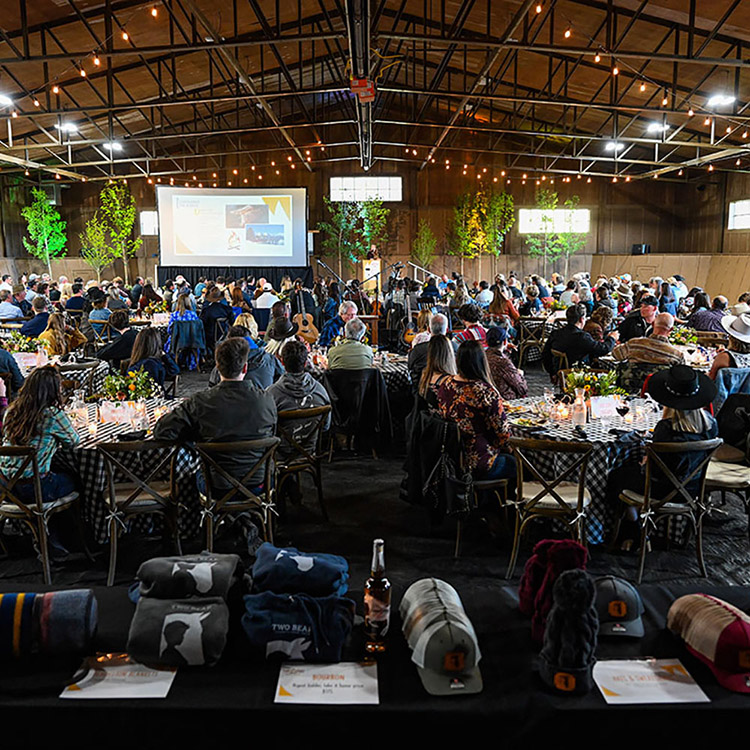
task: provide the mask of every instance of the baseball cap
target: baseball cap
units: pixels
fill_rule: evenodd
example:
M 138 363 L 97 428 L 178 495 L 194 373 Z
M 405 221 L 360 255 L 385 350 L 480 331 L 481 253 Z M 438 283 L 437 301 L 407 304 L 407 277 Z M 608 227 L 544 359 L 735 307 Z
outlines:
M 457 592 L 447 582 L 429 577 L 416 582 L 405 593 L 400 606 L 403 632 L 412 651 L 412 660 L 417 666 L 419 676 L 425 689 L 432 695 L 472 694 L 481 692 L 483 684 L 478 665 L 481 655 L 473 626 L 466 614 Z
M 719 683 L 724 687 L 735 692 L 750 693 L 750 617 L 729 603 L 706 594 L 691 594 L 679 598 L 672 603 L 667 616 L 667 628 L 682 638 L 688 650 L 711 669 Z
M 272 291 L 273 288 L 271 284 L 270 283 L 266 283 L 263 287 L 263 291 Z
M 644 628 L 642 620 L 644 609 L 642 601 L 638 591 L 630 582 L 613 576 L 605 576 L 595 580 L 596 597 L 595 602 L 596 611 L 599 618 L 599 636 L 627 636 L 640 638 L 644 636 Z
M 658 307 L 658 301 L 656 297 L 652 295 L 643 295 L 640 300 L 640 305 L 648 305 Z

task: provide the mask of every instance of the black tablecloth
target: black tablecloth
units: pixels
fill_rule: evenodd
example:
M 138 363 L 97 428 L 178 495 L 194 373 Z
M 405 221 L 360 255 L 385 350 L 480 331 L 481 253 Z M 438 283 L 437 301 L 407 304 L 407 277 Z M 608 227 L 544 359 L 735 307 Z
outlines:
M 221 662 L 214 668 L 180 668 L 168 697 L 164 700 L 88 701 L 58 700 L 61 685 L 81 662 L 75 657 L 42 667 L 2 665 L 0 672 L 0 715 L 6 727 L 29 728 L 38 746 L 64 746 L 91 738 L 109 747 L 193 746 L 220 738 L 249 745 L 308 741 L 321 731 L 336 742 L 359 744 L 365 737 L 386 735 L 389 741 L 405 741 L 404 728 L 413 740 L 437 742 L 463 737 L 470 747 L 490 738 L 501 746 L 554 747 L 591 746 L 603 747 L 638 746 L 651 737 L 669 738 L 669 747 L 688 741 L 691 747 L 704 738 L 739 736 L 750 695 L 732 693 L 719 686 L 709 669 L 687 653 L 680 641 L 663 629 L 670 602 L 682 594 L 704 590 L 747 610 L 750 606 L 750 589 L 738 587 L 712 588 L 645 585 L 640 588 L 644 599 L 646 636 L 641 640 L 602 639 L 597 652 L 599 659 L 647 656 L 680 659 L 712 701 L 707 704 L 608 706 L 596 688 L 585 697 L 565 697 L 548 693 L 534 670 L 536 653 L 530 641 L 528 620 L 517 611 L 516 588 L 499 584 L 492 595 L 475 598 L 472 591 L 460 592 L 480 639 L 484 692 L 473 696 L 430 697 L 423 689 L 396 621 L 389 639 L 389 650 L 379 664 L 380 705 L 335 707 L 274 705 L 273 701 L 279 667 L 251 657 L 235 611 L 229 644 Z M 124 588 L 95 588 L 100 614 L 97 650 L 123 651 L 133 607 Z M 345 657 L 348 661 L 362 656 L 362 635 L 358 629 Z M 37 695 L 14 695 L 9 693 L 34 686 L 44 690 Z

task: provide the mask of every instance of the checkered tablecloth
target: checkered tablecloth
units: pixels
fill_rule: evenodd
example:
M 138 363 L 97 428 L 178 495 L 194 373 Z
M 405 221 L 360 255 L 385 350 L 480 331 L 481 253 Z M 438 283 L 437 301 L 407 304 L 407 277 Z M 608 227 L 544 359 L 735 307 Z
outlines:
M 376 361 L 374 365 L 383 375 L 388 391 L 392 392 L 406 390 L 410 390 L 412 382 L 411 374 L 408 369 L 406 357 L 385 357 L 385 354 L 382 361 Z
M 80 430 L 81 442 L 77 448 L 58 451 L 54 460 L 80 477 L 82 490 L 81 507 L 84 520 L 91 528 L 96 542 L 104 545 L 108 540 L 108 511 L 106 499 L 106 475 L 104 458 L 97 448 L 98 444 L 116 440 L 118 434 L 129 432 L 132 428 L 127 424 L 99 423 L 96 437 L 90 436 L 87 430 Z M 179 532 L 182 538 L 192 538 L 199 533 L 201 516 L 195 478 L 199 467 L 198 459 L 188 451 L 182 449 L 177 453 L 176 474 L 176 491 L 180 509 L 178 519 Z M 126 467 L 145 479 L 164 455 L 163 450 L 150 450 L 135 454 L 125 454 L 118 457 Z M 154 409 L 163 404 L 174 405 L 180 400 L 166 401 L 159 399 L 148 399 L 147 404 L 150 425 L 154 424 Z M 141 531 L 150 531 L 155 518 L 145 516 L 131 521 L 132 528 Z M 89 422 L 95 418 L 96 405 L 89 405 Z M 168 479 L 168 466 L 164 475 L 153 479 Z
M 523 318 L 523 324 L 529 330 L 536 330 L 539 326 L 544 325 L 544 338 L 548 337 L 553 330 L 565 324 L 565 319 L 561 317 L 555 312 L 546 317 L 539 317 L 538 319 L 528 318 Z M 541 360 L 541 349 L 537 346 L 530 346 L 524 354 L 524 364 Z
M 89 386 L 89 378 L 91 375 L 91 368 L 82 369 L 69 369 L 64 365 L 60 365 L 61 378 L 64 380 L 74 381 L 80 387 L 85 386 L 85 396 L 88 397 L 101 392 L 103 388 L 104 381 L 110 371 L 109 364 L 103 361 L 98 363 L 94 369 L 93 377 Z
M 614 469 L 628 462 L 637 464 L 644 456 L 647 431 L 653 428 L 661 417 L 660 412 L 655 412 L 648 407 L 645 400 L 633 399 L 630 403 L 633 414 L 636 406 L 642 406 L 645 416 L 634 424 L 627 424 L 618 416 L 605 426 L 600 419 L 590 421 L 585 427 L 586 439 L 573 432 L 573 426 L 570 420 L 563 422 L 548 422 L 544 427 L 544 433 L 529 433 L 533 428 L 524 427 L 513 423 L 520 416 L 528 416 L 521 413 L 512 413 L 509 418 L 511 432 L 514 436 L 564 441 L 590 441 L 594 447 L 588 463 L 586 482 L 592 501 L 587 513 L 586 528 L 587 541 L 592 544 L 603 543 L 614 528 L 622 508 L 607 502 L 606 489 L 608 475 Z M 554 478 L 577 460 L 576 454 L 537 453 L 535 464 L 542 475 L 549 479 Z M 527 398 L 507 402 L 514 406 L 524 406 L 532 413 L 534 405 L 540 402 L 540 398 Z M 609 433 L 611 429 L 624 430 L 634 430 L 625 435 Z

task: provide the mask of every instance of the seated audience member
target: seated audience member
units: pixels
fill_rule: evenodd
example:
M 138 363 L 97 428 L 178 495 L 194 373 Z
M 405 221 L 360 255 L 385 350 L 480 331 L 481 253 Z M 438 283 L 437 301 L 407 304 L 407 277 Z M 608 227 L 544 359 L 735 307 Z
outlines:
M 236 324 L 228 330 L 227 338 L 243 338 L 248 343 L 249 349 L 245 379 L 251 382 L 261 389 L 265 389 L 277 380 L 283 374 L 284 369 L 277 357 L 270 354 L 265 349 L 260 347 L 253 341 L 249 331 L 245 327 Z M 209 386 L 214 386 L 220 382 L 220 374 L 217 366 L 215 366 L 209 376 Z
M 135 372 L 142 369 L 146 371 L 158 385 L 163 386 L 167 376 L 174 376 L 179 374 L 180 370 L 175 361 L 171 356 L 163 351 L 161 339 L 161 334 L 157 328 L 145 327 L 136 335 L 131 355 L 128 370 Z
M 128 310 L 128 306 L 126 302 L 120 294 L 117 288 L 114 285 L 109 287 L 108 292 L 108 297 L 106 306 L 110 311 L 123 310 Z
M 454 345 L 444 334 L 435 333 L 426 346 L 426 361 L 418 381 L 418 395 L 421 402 L 417 407 L 422 409 L 422 403 L 433 410 L 438 410 L 437 390 L 443 381 L 457 375 Z
M 583 304 L 586 310 L 586 315 L 591 315 L 594 308 L 594 300 L 590 285 L 585 281 L 578 281 L 578 292 L 579 304 Z
M 623 317 L 632 311 L 633 307 L 633 298 L 631 288 L 626 284 L 622 284 L 618 287 L 617 314 L 622 317 Z
M 106 306 L 107 299 L 105 295 L 101 293 L 92 299 L 92 309 L 88 315 L 88 319 L 97 335 L 101 336 L 104 329 L 104 324 L 110 319 L 112 312 Z
M 695 298 L 693 307 L 693 311 L 687 320 L 687 325 L 699 331 L 724 332 L 724 328 L 722 322 L 727 312 L 728 302 L 727 298 L 723 296 L 719 296 L 715 297 L 709 310 L 708 305 L 708 296 L 704 293 L 698 293 Z
M 531 280 L 532 285 L 536 287 L 538 291 L 538 297 L 541 299 L 549 298 L 553 295 L 551 295 L 544 279 L 543 279 L 537 275 L 532 275 Z
M 578 295 L 576 291 L 576 282 L 573 280 L 568 281 L 565 289 L 561 294 L 559 299 L 560 303 L 566 307 L 578 302 Z
M 201 312 L 200 317 L 204 325 L 206 344 L 209 352 L 213 351 L 217 342 L 217 337 L 221 337 L 233 322 L 234 317 L 231 308 L 225 303 L 225 299 L 222 293 L 217 287 L 213 287 L 207 294 L 206 301 Z
M 173 442 L 230 442 L 263 439 L 274 436 L 277 422 L 277 411 L 273 397 L 245 379 L 249 347 L 243 337 L 231 337 L 216 346 L 215 357 L 221 382 L 215 387 L 198 392 L 159 420 L 154 429 L 154 440 Z M 217 457 L 217 463 L 232 477 L 241 480 L 263 453 L 259 451 L 244 451 L 239 453 Z M 264 482 L 262 467 L 247 481 L 248 488 L 257 488 Z M 230 484 L 219 475 L 214 474 L 214 483 L 219 491 L 228 489 Z M 199 476 L 199 487 L 206 479 Z
M 432 315 L 432 313 L 428 308 L 419 312 L 416 323 L 417 333 L 412 341 L 411 348 L 428 341 L 431 336 L 431 330 L 430 326 Z
M 621 323 L 618 329 L 620 342 L 624 343 L 631 339 L 648 336 L 651 331 L 651 327 L 658 311 L 658 301 L 656 297 L 650 294 L 646 294 L 641 297 L 637 310 L 636 308 L 628 314 Z
M 430 276 L 427 280 L 427 282 L 424 288 L 421 292 L 421 297 L 425 298 L 425 301 L 430 301 L 435 303 L 439 302 L 441 295 L 440 291 L 437 286 L 437 281 L 434 276 Z
M 151 286 L 151 290 L 158 299 L 151 298 L 140 308 L 142 309 L 150 302 L 165 301 L 167 304 L 167 309 L 171 311 L 175 289 L 175 281 L 169 279 L 164 282 L 163 289 L 163 297 L 159 296 L 153 289 L 153 287 L 148 281 L 144 287 L 144 292 L 147 286 Z M 142 292 L 140 305 L 142 304 L 143 294 Z M 147 296 L 151 297 L 151 293 Z
M 494 326 L 487 329 L 487 343 L 488 347 L 486 351 L 487 362 L 492 380 L 502 399 L 509 400 L 526 397 L 528 393 L 528 388 L 524 374 L 521 370 L 517 369 L 506 354 L 508 339 L 508 333 L 506 328 L 499 326 Z
M 367 329 L 364 322 L 355 317 L 346 323 L 344 332 L 345 338 L 328 351 L 328 365 L 331 370 L 343 369 L 348 370 L 358 370 L 372 367 L 373 355 L 372 348 L 361 342 Z
M 515 478 L 516 472 L 515 459 L 504 449 L 507 442 L 506 418 L 500 397 L 492 382 L 487 366 L 487 360 L 479 341 L 467 341 L 460 344 L 456 360 L 457 374 L 451 378 L 445 378 L 437 388 L 438 411 L 443 418 L 457 423 L 462 437 L 463 448 L 468 470 L 477 478 L 488 479 Z
M 172 339 L 175 329 L 175 324 L 179 322 L 193 322 L 199 320 L 197 313 L 189 307 L 189 303 L 187 295 L 181 294 L 177 296 L 175 310 L 170 314 L 167 334 L 167 340 L 164 347 L 165 351 L 171 351 Z M 189 370 L 195 370 L 198 366 L 198 354 L 193 350 L 184 350 L 179 356 L 180 361 L 178 365 Z
M 144 280 L 141 276 L 137 276 L 133 285 L 130 291 L 129 295 L 131 302 L 131 306 L 135 306 L 139 303 L 142 292 L 144 285 Z
M 594 311 L 586 323 L 583 330 L 588 333 L 598 342 L 604 342 L 605 334 L 610 331 L 613 319 L 612 309 L 609 306 L 601 305 L 594 308 Z
M 580 303 L 566 309 L 566 325 L 551 332 L 544 346 L 542 353 L 542 361 L 544 368 L 551 376 L 555 376 L 557 372 L 557 362 L 552 354 L 552 349 L 566 354 L 570 365 L 603 356 L 611 352 L 617 341 L 616 333 L 609 333 L 602 342 L 598 342 L 588 333 L 583 330 L 586 322 L 586 316 L 585 307 Z
M 409 353 L 407 365 L 415 388 L 419 382 L 427 361 L 429 340 L 438 335 L 447 336 L 448 321 L 446 316 L 441 313 L 437 313 L 430 318 L 430 335 L 429 339 L 413 346 Z M 456 348 L 458 344 L 453 344 Z
M 255 307 L 259 309 L 270 309 L 275 303 L 279 301 L 279 297 L 273 292 L 273 288 L 271 284 L 267 283 L 263 286 L 262 292 L 255 300 Z
M 662 418 L 655 426 L 652 437 L 654 443 L 685 443 L 712 439 L 718 436 L 718 427 L 715 419 L 706 409 L 716 396 L 717 388 L 709 378 L 685 365 L 678 364 L 653 374 L 649 380 L 647 388 L 649 394 L 664 407 Z M 629 462 L 610 472 L 607 484 L 607 496 L 612 503 L 620 507 L 619 494 L 626 488 L 643 494 L 645 483 L 644 465 Z M 662 454 L 660 458 L 677 479 L 685 480 L 705 457 L 703 453 L 677 453 L 671 454 Z M 654 498 L 662 499 L 675 487 L 657 466 L 652 479 L 651 490 Z M 638 533 L 636 508 L 628 508 L 630 530 L 626 524 L 620 537 L 630 544 Z M 689 492 L 696 494 L 699 490 L 699 480 L 697 475 L 685 485 Z
M 291 316 L 304 313 L 316 317 L 316 305 L 314 297 L 309 290 L 304 287 L 303 282 L 301 278 L 296 278 L 293 283 L 293 288 L 289 296 L 289 304 L 291 311 Z
M 494 297 L 493 292 L 490 291 L 488 282 L 483 280 L 479 284 L 479 291 L 475 298 L 477 304 L 486 309 L 493 300 Z
M 236 326 L 240 326 L 244 328 L 248 331 L 248 343 L 251 349 L 255 348 L 263 344 L 259 344 L 260 336 L 257 321 L 253 315 L 248 313 L 244 313 L 236 317 L 234 324 Z
M 165 301 L 155 290 L 153 286 L 150 282 L 146 282 L 143 287 L 138 304 L 139 311 L 143 311 L 148 305 L 153 303 L 157 304 Z M 169 310 L 171 306 L 168 302 Z
M 285 371 L 278 380 L 267 388 L 266 392 L 273 397 L 278 412 L 313 408 L 330 404 L 330 398 L 324 386 L 306 371 L 308 360 L 307 346 L 299 341 L 293 340 L 285 343 L 281 351 L 281 358 Z M 314 452 L 316 446 L 311 441 L 313 429 L 317 421 L 303 419 L 287 425 L 287 429 L 306 450 Z M 291 446 L 286 445 L 283 438 L 276 455 L 287 456 L 296 452 Z M 330 425 L 330 413 L 324 425 L 326 431 Z
M 659 303 L 659 308 L 660 312 L 665 312 L 670 314 L 674 317 L 677 317 L 678 301 L 674 294 L 674 292 L 669 282 L 665 281 L 660 284 L 660 292 L 658 297 Z
M 520 317 L 520 315 L 515 306 L 506 294 L 507 287 L 497 286 L 494 291 L 493 299 L 489 306 L 488 311 L 490 315 L 498 317 L 503 315 L 507 320 L 509 328 L 514 330 Z M 514 335 L 512 331 L 508 331 L 511 337 Z
M 539 297 L 539 288 L 535 285 L 530 285 L 525 289 L 526 299 L 520 306 L 519 311 L 520 315 L 526 317 L 532 316 L 543 309 L 543 305 Z
M 24 446 L 36 448 L 37 461 L 41 480 L 42 501 L 48 502 L 61 498 L 76 490 L 75 482 L 68 474 L 51 471 L 52 459 L 59 448 L 73 448 L 79 444 L 80 438 L 63 408 L 60 373 L 54 366 L 44 366 L 33 370 L 4 415 L 3 424 L 3 446 Z M 34 496 L 33 481 L 33 468 L 29 462 L 22 475 L 22 480 L 15 489 L 22 500 L 33 502 Z M 0 460 L 3 472 L 7 477 L 19 469 L 25 459 L 21 456 L 2 456 Z M 50 519 L 50 525 L 56 520 L 54 514 Z M 50 529 L 54 547 L 54 532 Z
M 610 291 L 607 285 L 600 285 L 596 291 L 596 299 L 594 303 L 594 311 L 599 307 L 609 307 L 614 317 L 617 313 L 617 304 L 614 299 L 610 295 Z
M 9 321 L 21 319 L 24 315 L 20 308 L 12 302 L 12 294 L 6 290 L 2 290 L 0 293 L 0 321 Z
M 45 298 L 41 295 L 37 295 L 32 304 L 33 318 L 23 324 L 19 331 L 23 335 L 32 338 L 38 337 L 47 327 L 49 315 Z
M 271 332 L 277 319 L 282 318 L 289 320 L 291 316 L 291 306 L 285 301 L 278 301 L 272 305 L 269 318 L 264 335 L 263 339 L 267 344 L 271 339 Z
M 72 286 L 72 296 L 65 302 L 65 311 L 75 315 L 82 316 L 86 301 L 83 295 L 83 285 L 79 283 L 74 283 Z
M 296 340 L 296 336 L 299 330 L 298 324 L 292 322 L 286 317 L 281 317 L 274 320 L 269 332 L 269 339 L 265 347 L 265 351 L 272 355 L 278 357 L 285 343 L 292 340 Z
M 323 309 L 323 321 L 327 322 L 335 318 L 337 314 L 342 301 L 340 290 L 338 283 L 334 282 L 328 286 L 328 299 L 327 299 Z
M 113 340 L 101 348 L 96 354 L 97 358 L 109 362 L 118 368 L 121 361 L 131 359 L 133 347 L 137 336 L 137 330 L 129 328 L 129 316 L 125 310 L 115 310 L 109 320 Z
M 750 368 L 750 314 L 745 313 L 738 316 L 727 315 L 722 318 L 723 330 L 729 334 L 727 348 L 719 351 L 714 358 L 709 376 L 714 381 L 720 369 L 728 367 L 746 369 Z
M 235 316 L 235 318 L 241 314 L 246 313 L 252 313 L 252 309 L 245 300 L 241 287 L 235 286 L 232 290 L 231 297 L 232 295 L 232 310 Z
M 338 315 L 327 322 L 324 326 L 321 332 L 318 343 L 323 347 L 330 347 L 334 343 L 335 339 L 342 335 L 345 324 L 356 317 L 358 310 L 357 306 L 354 302 L 348 301 L 343 301 L 338 308 Z
M 11 275 L 7 274 L 3 274 L 1 278 L 0 285 L 0 291 L 7 291 L 12 293 L 13 285 L 13 279 Z
M 64 316 L 60 313 L 54 313 L 49 316 L 46 329 L 37 338 L 46 344 L 47 350 L 50 356 L 58 355 L 61 356 L 67 354 L 85 344 L 88 340 L 76 327 L 66 326 Z
M 634 338 L 615 347 L 612 352 L 613 357 L 618 360 L 626 360 L 630 362 L 668 365 L 679 364 L 684 361 L 683 351 L 669 343 L 669 335 L 674 326 L 674 317 L 668 313 L 659 313 L 654 320 L 650 336 Z
M 14 285 L 13 290 L 13 294 L 10 300 L 14 305 L 20 309 L 24 317 L 28 317 L 32 315 L 31 303 L 27 298 L 27 289 L 23 283 Z
M 20 389 L 24 382 L 24 378 L 16 361 L 12 354 L 4 348 L 0 347 L 0 372 L 8 372 L 10 375 L 11 392 L 16 393 Z
M 486 329 L 479 322 L 484 314 L 482 310 L 477 304 L 465 304 L 460 307 L 458 311 L 458 316 L 464 326 L 464 330 L 455 333 L 454 338 L 459 344 L 465 341 L 476 340 L 480 342 L 483 348 L 486 348 Z

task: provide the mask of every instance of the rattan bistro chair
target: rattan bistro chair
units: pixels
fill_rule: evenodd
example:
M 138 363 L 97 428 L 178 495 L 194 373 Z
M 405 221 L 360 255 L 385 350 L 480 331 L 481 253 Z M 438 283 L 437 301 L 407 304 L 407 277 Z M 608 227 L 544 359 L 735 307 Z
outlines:
M 18 469 L 7 473 L 0 469 L 0 533 L 5 522 L 9 520 L 21 522 L 30 529 L 42 564 L 44 583 L 51 584 L 50 560 L 48 546 L 48 517 L 65 510 L 73 509 L 76 514 L 76 521 L 83 540 L 83 533 L 78 506 L 78 493 L 74 492 L 47 502 L 42 501 L 41 478 L 38 467 L 36 449 L 28 446 L 2 446 L 0 450 L 0 457 L 10 457 L 22 460 Z M 16 486 L 30 466 L 33 472 L 34 501 L 24 502 L 18 496 Z
M 199 443 L 195 445 L 201 464 L 205 486 L 199 489 L 203 518 L 206 525 L 206 544 L 208 552 L 213 550 L 216 528 L 231 515 L 247 513 L 256 517 L 260 522 L 264 540 L 273 542 L 273 526 L 272 522 L 274 490 L 272 482 L 274 474 L 273 468 L 275 451 L 281 441 L 278 436 L 255 440 L 219 443 Z M 252 453 L 260 456 L 241 479 L 231 476 L 219 463 L 222 456 Z M 264 479 L 261 488 L 247 486 L 255 473 L 262 470 Z M 225 488 L 219 488 L 216 479 L 220 479 Z
M 517 324 L 517 328 L 519 339 L 518 347 L 519 357 L 519 367 L 523 367 L 524 357 L 531 349 L 537 348 L 541 354 L 545 343 L 545 319 L 536 317 L 521 317 Z
M 276 468 L 277 475 L 276 490 L 278 497 L 282 497 L 281 492 L 284 482 L 297 475 L 298 481 L 302 473 L 310 473 L 316 486 L 322 516 L 327 522 L 328 516 L 324 501 L 321 470 L 321 461 L 325 454 L 322 447 L 323 433 L 331 411 L 330 404 L 317 407 L 293 410 L 283 410 L 278 413 L 277 433 L 285 450 L 279 451 Z M 300 436 L 295 428 L 301 424 L 300 419 L 310 424 L 306 435 Z M 312 447 L 308 448 L 299 440 L 302 437 L 305 444 Z
M 587 509 L 591 502 L 591 496 L 585 485 L 588 463 L 594 446 L 589 442 L 545 440 L 513 437 L 508 441 L 517 460 L 517 495 L 515 503 L 516 517 L 513 545 L 506 578 L 510 578 L 514 571 L 523 533 L 530 522 L 538 518 L 549 518 L 567 522 L 571 529 L 571 535 L 581 543 L 585 544 L 585 521 Z M 574 458 L 568 466 L 560 471 L 554 479 L 546 479 L 536 466 L 534 456 L 539 453 L 574 454 Z M 533 477 L 531 481 L 525 480 L 525 475 Z M 566 479 L 577 476 L 574 482 Z
M 701 574 L 707 576 L 702 547 L 702 521 L 709 509 L 705 499 L 707 471 L 711 457 L 723 442 L 719 437 L 711 440 L 690 442 L 654 443 L 646 447 L 646 474 L 643 494 L 630 490 L 624 490 L 619 497 L 622 502 L 638 511 L 641 530 L 639 568 L 637 582 L 642 582 L 650 529 L 655 528 L 658 521 L 664 517 L 687 516 L 691 522 L 696 534 L 696 552 Z M 677 477 L 665 462 L 664 456 L 701 452 L 705 454 L 696 468 L 686 477 Z M 661 499 L 652 498 L 652 481 L 655 469 L 671 486 L 669 493 Z M 697 481 L 700 487 L 694 496 L 686 487 L 692 481 Z M 624 510 L 616 529 L 614 538 L 617 538 L 621 520 L 627 510 Z
M 119 530 L 125 528 L 126 520 L 143 515 L 156 514 L 163 516 L 170 530 L 177 554 L 182 554 L 177 521 L 179 507 L 175 487 L 176 479 L 175 468 L 179 446 L 172 443 L 152 441 L 115 441 L 98 444 L 97 449 L 104 459 L 107 482 L 107 494 L 110 555 L 107 586 L 113 585 L 116 569 Z M 139 476 L 139 469 L 123 460 L 127 454 L 140 456 L 147 451 L 164 451 L 146 477 Z M 168 466 L 169 478 L 165 480 L 157 478 L 163 475 Z M 136 466 L 142 465 L 137 461 Z

